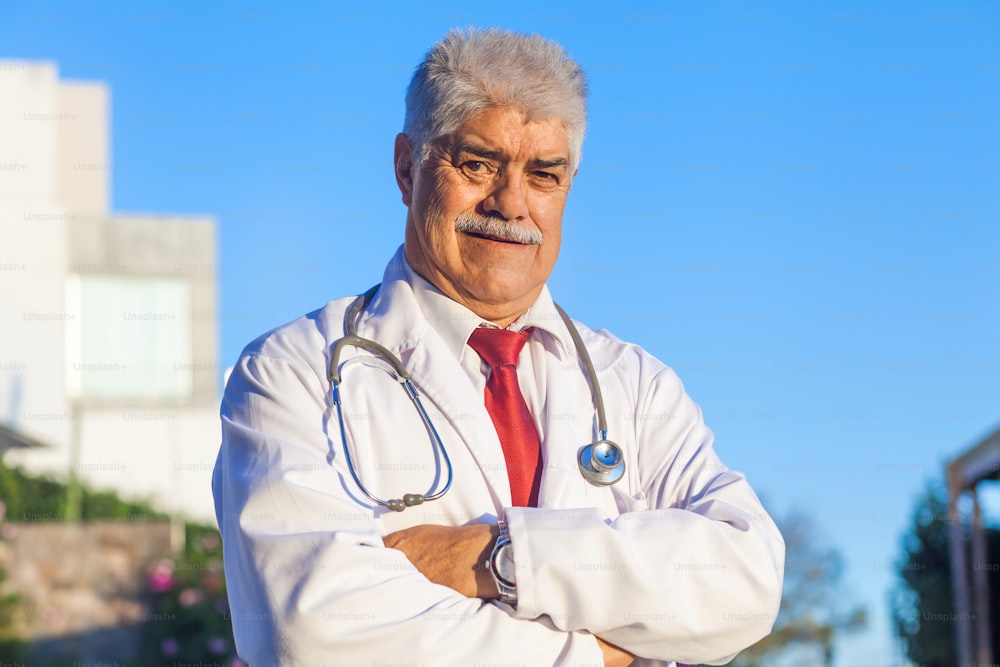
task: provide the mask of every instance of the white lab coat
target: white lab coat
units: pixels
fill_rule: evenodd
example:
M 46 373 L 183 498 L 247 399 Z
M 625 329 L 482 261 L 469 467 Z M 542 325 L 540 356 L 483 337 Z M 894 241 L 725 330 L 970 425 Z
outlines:
M 579 331 L 594 361 L 606 403 L 610 437 L 622 446 L 627 475 L 612 487 L 598 487 L 584 480 L 576 465 L 577 450 L 595 439 L 595 416 L 589 385 L 567 333 L 562 345 L 529 345 L 535 377 L 544 463 L 538 508 L 512 508 L 502 449 L 480 394 L 421 314 L 397 256 L 386 269 L 381 290 L 360 320 L 358 332 L 397 353 L 411 373 L 454 466 L 454 485 L 442 499 L 395 513 L 376 506 L 359 491 L 346 466 L 326 371 L 333 343 L 343 335 L 343 315 L 352 298 L 339 300 L 251 342 L 232 372 L 222 404 L 222 443 L 212 483 L 222 537 L 231 614 L 239 654 L 252 665 L 602 665 L 602 655 L 591 632 L 646 659 L 635 664 L 721 663 L 769 632 L 779 605 L 784 546 L 780 535 L 742 475 L 724 467 L 712 449 L 712 437 L 674 372 L 638 347 L 580 325 Z M 417 411 L 385 371 L 352 364 L 344 371 L 343 401 L 354 462 L 364 483 L 382 499 L 427 491 L 442 472 Z M 398 550 L 385 548 L 381 536 L 411 525 L 492 522 L 507 516 L 517 566 L 518 606 L 470 599 L 424 578 Z M 546 290 L 535 308 L 552 310 Z M 348 347 L 344 359 L 366 352 Z

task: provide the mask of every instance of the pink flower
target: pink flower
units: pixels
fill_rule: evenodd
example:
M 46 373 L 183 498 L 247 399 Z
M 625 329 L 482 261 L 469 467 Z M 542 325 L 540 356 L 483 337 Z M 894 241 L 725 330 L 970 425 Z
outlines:
M 208 573 L 202 577 L 202 586 L 209 591 L 214 592 L 221 589 L 223 580 L 220 574 L 212 573 Z
M 248 663 L 244 662 L 240 657 L 236 656 L 230 662 L 227 667 L 249 667 Z
M 203 594 L 201 591 L 194 588 L 186 588 L 180 592 L 178 600 L 182 607 L 189 607 L 200 602 L 203 598 Z
M 173 574 L 174 565 L 172 560 L 167 559 L 163 559 L 154 564 L 147 577 L 147 583 L 150 589 L 155 592 L 160 593 L 168 591 L 173 587 L 175 582 Z

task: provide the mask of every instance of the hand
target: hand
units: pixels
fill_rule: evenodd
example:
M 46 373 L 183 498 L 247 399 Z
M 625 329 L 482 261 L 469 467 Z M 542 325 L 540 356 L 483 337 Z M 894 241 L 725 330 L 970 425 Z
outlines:
M 626 667 L 632 663 L 634 656 L 623 649 L 607 642 L 598 637 L 596 637 L 598 643 L 603 653 L 605 667 Z
M 403 552 L 409 560 L 426 578 L 435 583 L 450 587 L 465 596 L 486 599 L 499 598 L 499 592 L 489 566 L 489 559 L 499 532 L 497 525 L 475 524 L 463 526 L 450 526 L 422 524 L 391 533 L 383 538 L 385 545 Z
M 499 598 L 499 592 L 489 567 L 489 558 L 499 533 L 497 525 L 475 524 L 455 527 L 429 524 L 422 524 L 388 534 L 383 539 L 385 546 L 402 551 L 408 559 L 426 578 L 435 583 L 447 586 L 465 596 L 486 599 Z M 595 636 L 603 654 L 605 667 L 626 667 L 631 664 L 634 656 L 626 651 Z

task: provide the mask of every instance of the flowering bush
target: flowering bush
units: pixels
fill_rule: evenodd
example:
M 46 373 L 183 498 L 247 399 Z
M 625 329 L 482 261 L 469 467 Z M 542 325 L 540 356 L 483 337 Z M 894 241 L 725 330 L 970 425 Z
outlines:
M 235 654 L 222 565 L 221 539 L 215 527 L 187 523 L 184 553 L 175 559 L 163 559 L 153 563 L 146 574 L 146 594 L 151 604 L 142 657 L 129 665 L 174 667 L 180 664 L 213 665 L 220 667 L 247 667 Z M 66 484 L 54 479 L 27 474 L 18 468 L 5 467 L 0 460 L 0 540 L 10 538 L 17 529 L 15 525 L 6 522 L 4 518 L 45 517 L 60 518 L 66 515 L 68 493 Z M 111 491 L 95 491 L 82 486 L 80 516 L 83 521 L 109 519 L 133 520 L 136 516 L 164 520 L 169 517 L 145 502 L 123 500 Z M 43 667 L 43 663 L 26 659 L 30 646 L 14 632 L 11 626 L 12 615 L 19 602 L 17 595 L 2 592 L 0 587 L 0 664 L 27 664 Z M 95 664 L 76 660 L 77 656 L 68 656 L 55 662 L 45 661 L 44 665 Z M 6 575 L 0 569 L 0 585 Z
M 153 667 L 189 663 L 230 667 L 245 667 L 245 663 L 236 656 L 233 639 L 222 566 L 221 540 L 215 528 L 188 524 L 186 546 L 183 556 L 177 560 L 165 559 L 155 562 L 147 573 L 147 588 L 153 602 L 148 629 L 149 634 L 143 664 Z
M 24 643 L 13 629 L 13 619 L 17 608 L 20 602 L 20 596 L 14 593 L 2 591 L 0 595 L 0 666 L 7 664 L 19 664 L 24 657 Z M 10 525 L 3 522 L 6 517 L 7 509 L 7 504 L 0 499 L 0 539 L 10 535 Z M 0 566 L 0 589 L 2 589 L 7 578 L 7 571 Z

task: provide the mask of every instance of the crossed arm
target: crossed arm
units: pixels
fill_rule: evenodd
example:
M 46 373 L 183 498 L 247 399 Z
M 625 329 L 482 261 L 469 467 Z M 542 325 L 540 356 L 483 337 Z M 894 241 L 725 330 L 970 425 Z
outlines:
M 650 481 L 639 495 L 624 499 L 637 507 L 609 521 L 608 513 L 597 509 L 507 508 L 506 516 L 518 563 L 519 602 L 514 614 L 481 600 L 497 597 L 491 574 L 481 567 L 496 537 L 487 524 L 459 526 L 419 525 L 386 535 L 337 484 L 348 475 L 326 463 L 327 439 L 311 425 L 324 410 L 323 385 L 315 369 L 298 361 L 247 354 L 233 371 L 223 404 L 223 441 L 214 481 L 217 515 L 223 535 L 234 631 L 243 658 L 263 663 L 328 662 L 332 654 L 349 662 L 377 647 L 386 655 L 411 655 L 416 661 L 480 655 L 484 645 L 511 661 L 571 664 L 596 660 L 594 635 L 607 665 L 627 665 L 634 656 L 699 663 L 722 662 L 769 631 L 780 598 L 782 540 L 742 476 L 727 470 L 715 456 L 696 410 L 675 385 L 658 394 L 658 404 L 640 403 L 635 409 L 645 420 L 647 442 L 672 443 L 670 447 L 643 449 Z
M 384 538 L 386 546 L 402 551 L 421 574 L 431 581 L 448 587 L 467 597 L 477 597 L 485 600 L 500 598 L 499 592 L 488 565 L 488 560 L 499 531 L 495 524 L 476 524 L 456 527 L 440 525 L 422 524 L 391 533 Z M 630 664 L 634 656 L 626 651 L 597 637 L 603 655 L 605 667 L 624 667 Z

